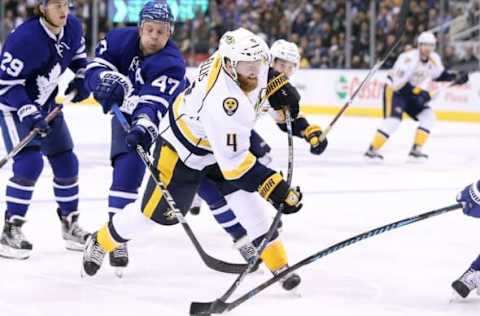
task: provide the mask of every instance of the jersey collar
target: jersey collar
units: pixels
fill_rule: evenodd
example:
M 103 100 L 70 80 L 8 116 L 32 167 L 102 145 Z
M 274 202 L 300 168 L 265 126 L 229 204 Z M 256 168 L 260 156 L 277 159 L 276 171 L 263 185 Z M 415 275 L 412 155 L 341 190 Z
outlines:
M 39 18 L 39 21 L 46 34 L 56 42 L 60 41 L 63 38 L 64 34 L 64 27 L 62 27 L 60 32 L 58 36 L 57 36 L 52 32 L 49 29 L 45 23 L 43 19 L 44 18 Z

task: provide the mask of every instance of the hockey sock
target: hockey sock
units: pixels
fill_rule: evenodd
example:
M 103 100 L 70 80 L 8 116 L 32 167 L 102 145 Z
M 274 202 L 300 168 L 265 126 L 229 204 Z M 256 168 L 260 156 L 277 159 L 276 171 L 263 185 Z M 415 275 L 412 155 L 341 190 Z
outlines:
M 418 147 L 422 147 L 426 142 L 430 134 L 430 131 L 424 128 L 420 127 L 418 127 L 416 132 L 414 141 L 414 145 Z
M 471 268 L 476 271 L 480 271 L 480 254 L 475 261 L 471 264 Z
M 232 236 L 233 240 L 237 240 L 246 235 L 247 233 L 245 229 L 239 222 L 237 218 L 229 206 L 226 200 L 222 194 L 218 189 L 215 184 L 215 183 L 207 179 L 204 179 L 199 186 L 198 193 L 201 198 L 207 202 L 215 219 L 222 227 L 226 232 Z
M 263 261 L 270 271 L 275 271 L 283 267 L 288 264 L 288 260 L 285 248 L 282 241 L 280 239 L 276 239 L 268 244 L 261 255 Z
M 119 210 L 124 209 L 126 205 L 135 202 L 138 197 L 138 189 L 141 185 L 145 170 L 143 163 L 135 152 L 120 155 L 113 160 L 113 177 L 108 200 L 109 214 L 110 219 Z
M 378 129 L 371 144 L 372 149 L 377 150 L 378 150 L 385 144 L 389 137 L 389 135 Z

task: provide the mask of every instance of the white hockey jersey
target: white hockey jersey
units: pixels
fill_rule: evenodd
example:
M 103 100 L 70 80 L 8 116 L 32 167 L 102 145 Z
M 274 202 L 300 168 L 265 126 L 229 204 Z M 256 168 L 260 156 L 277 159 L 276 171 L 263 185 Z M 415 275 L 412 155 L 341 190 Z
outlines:
M 426 90 L 431 81 L 439 77 L 442 73 L 445 70 L 440 57 L 437 53 L 432 52 L 427 63 L 421 62 L 420 55 L 418 48 L 410 51 L 400 54 L 392 69 L 390 70 L 386 84 L 392 87 L 396 91 L 400 89 L 408 82 L 415 87 L 419 87 Z
M 257 158 L 249 151 L 250 145 L 250 133 L 254 126 L 258 113 L 257 109 L 261 95 L 265 93 L 268 77 L 268 64 L 263 67 L 258 79 L 258 85 L 256 89 L 247 94 L 242 91 L 239 86 L 223 69 L 220 56 L 217 51 L 205 62 L 201 65 L 196 79 L 188 89 L 178 96 L 168 114 L 169 118 L 161 121 L 160 130 L 164 139 L 174 147 L 183 162 L 192 169 L 200 170 L 217 162 L 226 180 L 233 180 L 238 179 L 254 166 Z

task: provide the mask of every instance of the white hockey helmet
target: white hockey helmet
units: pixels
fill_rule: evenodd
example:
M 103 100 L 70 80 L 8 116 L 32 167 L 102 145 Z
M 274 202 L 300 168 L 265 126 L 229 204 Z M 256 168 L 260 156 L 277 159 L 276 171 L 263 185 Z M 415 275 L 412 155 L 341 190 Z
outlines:
M 237 77 L 237 74 L 235 69 L 239 61 L 263 61 L 269 64 L 270 60 L 270 52 L 268 46 L 262 38 L 243 28 L 239 28 L 235 30 L 227 32 L 221 37 L 219 47 L 219 53 L 222 59 L 222 64 L 224 68 L 227 67 L 225 63 L 227 59 L 230 61 L 233 67 L 233 76 L 236 81 Z
M 430 32 L 423 32 L 418 36 L 417 43 L 418 45 L 423 44 L 425 44 L 435 46 L 436 44 L 436 38 L 434 34 Z
M 292 63 L 299 66 L 300 59 L 300 55 L 298 47 L 295 43 L 286 41 L 285 39 L 280 39 L 275 41 L 272 45 L 270 50 L 272 57 L 284 60 Z

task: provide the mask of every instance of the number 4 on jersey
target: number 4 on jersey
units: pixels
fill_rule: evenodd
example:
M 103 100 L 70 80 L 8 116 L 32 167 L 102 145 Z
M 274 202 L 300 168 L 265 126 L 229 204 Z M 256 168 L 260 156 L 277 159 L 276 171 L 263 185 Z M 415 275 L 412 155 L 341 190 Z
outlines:
M 227 146 L 231 146 L 233 147 L 233 151 L 236 152 L 237 150 L 237 135 L 234 133 L 228 133 L 227 136 Z

